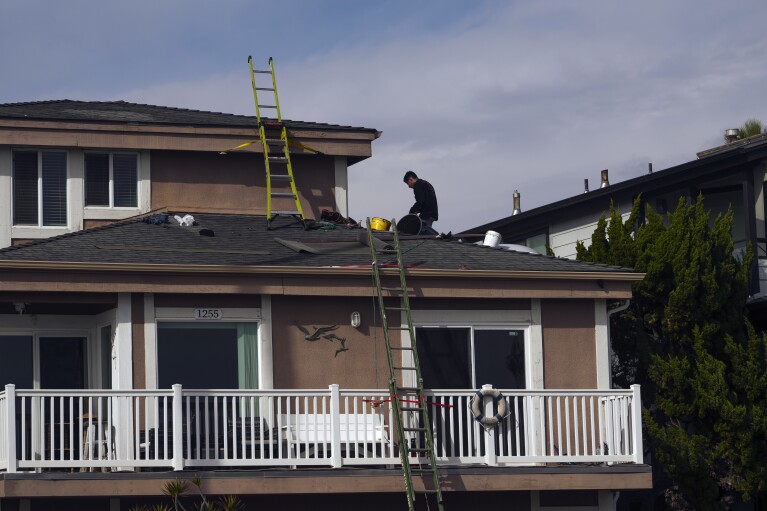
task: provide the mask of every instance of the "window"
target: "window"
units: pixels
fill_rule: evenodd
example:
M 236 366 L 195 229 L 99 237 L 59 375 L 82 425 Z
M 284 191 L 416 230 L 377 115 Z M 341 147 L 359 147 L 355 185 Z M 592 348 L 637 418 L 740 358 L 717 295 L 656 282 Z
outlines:
M 85 206 L 100 207 L 127 207 L 134 208 L 138 206 L 138 155 L 133 153 L 85 153 Z
M 425 388 L 456 389 L 478 388 L 485 384 L 492 384 L 495 388 L 516 389 L 526 388 L 525 351 L 524 330 L 504 327 L 419 327 L 415 329 L 419 359 Z
M 56 151 L 13 151 L 13 225 L 32 226 L 67 226 L 67 153 Z
M 157 330 L 158 388 L 168 388 L 177 383 L 192 389 L 258 389 L 257 322 L 236 323 L 158 322 Z

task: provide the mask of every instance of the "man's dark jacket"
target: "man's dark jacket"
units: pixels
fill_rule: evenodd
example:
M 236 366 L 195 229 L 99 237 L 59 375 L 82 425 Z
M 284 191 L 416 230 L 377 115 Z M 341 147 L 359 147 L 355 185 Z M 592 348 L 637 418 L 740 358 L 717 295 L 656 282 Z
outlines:
M 428 182 L 419 178 L 413 186 L 413 190 L 416 202 L 410 209 L 410 214 L 418 213 L 421 218 L 428 220 L 430 219 L 434 221 L 438 220 L 438 207 L 436 194 L 432 185 Z

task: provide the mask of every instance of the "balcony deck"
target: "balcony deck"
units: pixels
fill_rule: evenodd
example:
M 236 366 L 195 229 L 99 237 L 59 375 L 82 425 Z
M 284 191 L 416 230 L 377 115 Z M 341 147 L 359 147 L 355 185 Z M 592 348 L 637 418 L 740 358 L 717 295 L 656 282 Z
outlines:
M 283 469 L 356 467 L 374 469 L 399 467 L 399 447 L 393 427 L 393 409 L 386 390 L 340 389 L 336 384 L 320 390 L 189 390 L 177 385 L 167 390 L 27 390 L 8 385 L 0 395 L 0 469 L 10 475 L 16 472 L 102 472 L 151 471 Z M 487 429 L 474 420 L 468 408 L 476 390 L 430 390 L 426 394 L 438 463 L 444 467 L 570 467 L 643 463 L 640 394 L 638 385 L 626 390 L 503 390 L 509 412 L 500 425 Z M 414 434 L 407 441 L 421 446 L 424 439 Z

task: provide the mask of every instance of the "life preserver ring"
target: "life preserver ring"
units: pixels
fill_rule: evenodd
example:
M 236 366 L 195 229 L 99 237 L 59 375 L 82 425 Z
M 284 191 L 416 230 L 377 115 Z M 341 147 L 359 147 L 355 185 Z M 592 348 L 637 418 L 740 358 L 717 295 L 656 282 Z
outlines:
M 507 414 L 507 403 L 503 395 L 498 389 L 492 388 L 484 388 L 477 391 L 472 399 L 470 406 L 471 412 L 475 420 L 486 426 L 495 426 L 502 422 Z M 497 404 L 497 413 L 493 416 L 485 416 L 481 408 L 484 408 L 484 397 L 491 396 Z

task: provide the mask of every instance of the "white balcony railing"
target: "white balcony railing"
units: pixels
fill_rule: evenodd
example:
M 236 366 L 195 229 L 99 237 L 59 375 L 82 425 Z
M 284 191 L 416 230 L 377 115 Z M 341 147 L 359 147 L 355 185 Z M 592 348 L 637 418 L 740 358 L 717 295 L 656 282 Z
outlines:
M 385 390 L 342 390 L 335 384 L 324 390 L 187 390 L 176 384 L 171 390 L 17 390 L 9 384 L 0 395 L 0 470 L 8 471 L 52 469 L 105 470 L 167 469 L 275 466 L 294 466 L 399 465 L 399 447 L 393 427 L 393 406 Z M 500 425 L 487 429 L 472 419 L 469 407 L 474 390 L 434 390 L 427 393 L 437 461 L 442 465 L 484 464 L 493 466 L 558 463 L 642 463 L 641 409 L 639 385 L 627 390 L 504 390 L 509 412 Z M 425 440 L 416 432 L 407 439 L 411 445 L 422 446 Z

